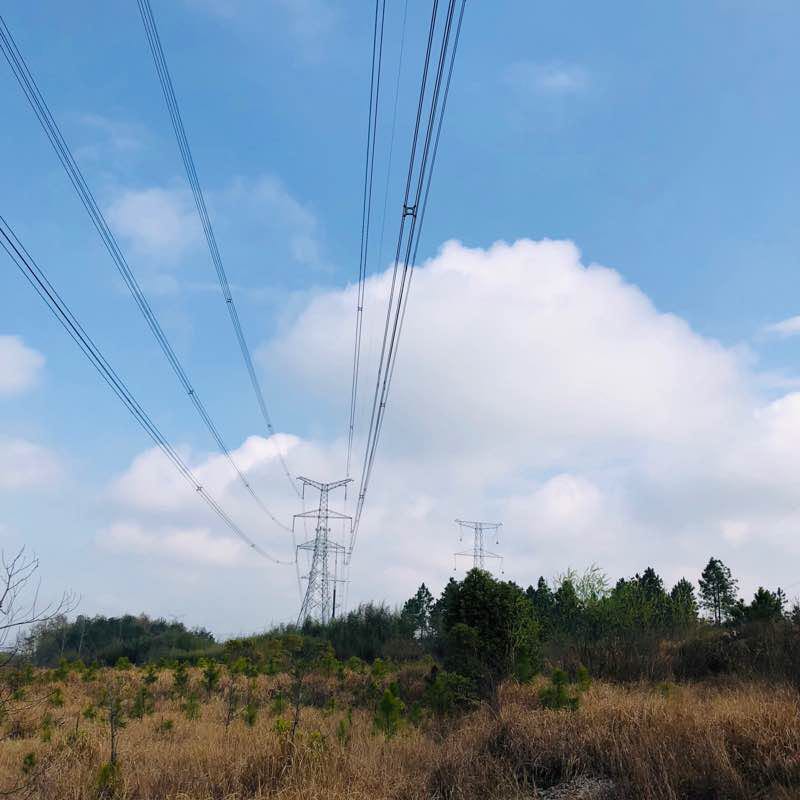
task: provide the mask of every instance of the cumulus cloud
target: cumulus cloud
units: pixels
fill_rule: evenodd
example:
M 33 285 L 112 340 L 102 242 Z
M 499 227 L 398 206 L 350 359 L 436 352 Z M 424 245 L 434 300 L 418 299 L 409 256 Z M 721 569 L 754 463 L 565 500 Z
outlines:
M 453 551 L 461 549 L 454 517 L 504 521 L 500 545 L 507 576 L 521 583 L 595 561 L 613 575 L 631 574 L 651 563 L 670 581 L 696 577 L 711 554 L 729 562 L 746 592 L 759 584 L 785 584 L 784 563 L 800 554 L 800 492 L 794 478 L 800 468 L 800 392 L 764 399 L 752 358 L 695 332 L 682 318 L 658 310 L 646 295 L 608 267 L 584 263 L 577 248 L 568 242 L 526 240 L 479 249 L 451 242 L 415 272 L 385 426 L 350 574 L 350 602 L 381 598 L 400 603 L 422 580 L 436 588 L 452 574 Z M 318 293 L 259 354 L 262 365 L 286 376 L 285 390 L 313 399 L 320 421 L 346 419 L 356 286 Z M 146 532 L 191 524 L 217 538 L 228 535 L 186 488 L 179 503 L 169 464 L 146 452 L 114 484 L 112 495 Z M 211 455 L 191 461 L 238 521 L 284 558 L 289 546 L 288 534 L 267 524 L 223 460 Z M 280 472 L 273 441 L 252 436 L 234 454 L 282 521 L 302 509 Z M 313 439 L 286 438 L 283 442 L 294 472 L 330 481 L 342 476 L 344 445 L 337 425 Z M 372 276 L 366 284 L 364 369 L 357 432 L 364 434 L 391 271 Z M 277 618 L 290 618 L 297 609 L 291 568 L 274 567 L 269 584 L 270 607 Z M 346 509 L 341 493 L 330 500 L 333 508 Z M 355 464 L 364 444 L 357 436 Z
M 129 508 L 158 512 L 181 512 L 198 507 L 193 490 L 160 449 L 152 448 L 138 455 L 127 470 L 111 482 L 110 493 L 114 501 Z M 275 472 L 280 469 L 279 454 L 291 450 L 297 441 L 294 437 L 279 434 L 268 439 L 258 436 L 251 436 L 232 452 L 232 459 L 245 475 L 264 471 Z M 238 484 L 238 475 L 224 455 L 218 454 L 193 459 L 190 452 L 183 452 L 182 457 L 189 465 L 200 484 L 212 495 L 222 497 L 236 488 Z
M 588 463 L 609 453 L 631 455 L 657 441 L 670 448 L 721 434 L 725 426 L 750 408 L 751 398 L 744 364 L 736 353 L 694 333 L 682 319 L 656 310 L 646 296 L 612 270 L 596 265 L 582 266 L 578 249 L 568 242 L 519 242 L 515 245 L 497 244 L 488 250 L 468 249 L 453 241 L 444 247 L 439 257 L 415 272 L 390 406 L 399 409 L 386 426 L 391 446 L 444 456 L 485 453 L 488 436 L 506 471 L 520 464 L 549 466 L 561 461 Z M 304 389 L 313 391 L 345 383 L 349 355 L 343 343 L 350 340 L 356 287 L 316 296 L 286 333 L 262 352 L 262 359 L 294 374 Z M 392 277 L 389 271 L 371 278 L 366 285 L 365 341 L 379 341 L 381 317 Z
M 692 560 L 699 569 L 711 553 L 748 553 L 746 566 L 780 581 L 773 558 L 786 549 L 800 494 L 791 479 L 800 465 L 800 394 L 790 393 L 770 403 L 758 395 L 758 375 L 742 352 L 695 333 L 682 318 L 657 310 L 646 295 L 610 268 L 582 262 L 577 248 L 569 242 L 521 241 L 481 250 L 448 243 L 437 257 L 415 272 L 384 435 L 363 528 L 380 531 L 381 547 L 391 547 L 393 530 L 403 543 L 396 555 L 405 565 L 415 561 L 415 545 L 444 559 L 441 539 L 455 515 L 506 519 L 505 546 L 527 580 L 526 568 L 550 574 L 568 564 L 599 560 L 613 571 L 638 569 L 651 560 L 670 578 Z M 325 397 L 346 396 L 346 377 L 356 289 L 352 287 L 315 296 L 290 328 L 261 352 L 261 360 L 293 376 L 297 390 Z M 381 318 L 391 278 L 388 271 L 368 280 L 365 342 L 380 342 Z M 408 530 L 403 523 L 409 498 L 429 498 L 429 511 Z M 752 551 L 768 544 L 759 557 Z
M 183 190 L 154 187 L 140 190 L 126 190 L 116 197 L 105 212 L 113 228 L 139 252 L 149 257 L 173 261 L 183 255 L 201 239 L 202 232 L 191 197 Z
M 25 345 L 21 337 L 13 335 L 0 335 L 0 397 L 19 394 L 33 387 L 39 380 L 45 361 L 44 356 L 36 350 Z
M 59 478 L 62 472 L 59 460 L 49 449 L 22 438 L 0 437 L 0 490 L 16 490 L 44 486 Z
M 174 562 L 217 564 L 223 566 L 267 564 L 248 544 L 220 520 L 160 450 L 153 448 L 138 455 L 124 472 L 110 482 L 108 494 L 115 516 L 123 516 L 98 535 L 98 545 L 118 553 L 163 555 Z M 292 514 L 297 513 L 296 498 L 283 473 L 278 454 L 290 452 L 299 444 L 295 437 L 278 434 L 269 438 L 250 436 L 230 455 L 273 517 L 265 513 L 244 488 L 235 470 L 223 455 L 194 455 L 186 450 L 181 455 L 200 484 L 261 549 L 274 558 L 290 562 L 293 557 L 291 526 Z
M 543 64 L 527 60 L 523 60 L 512 63 L 507 69 L 504 76 L 506 83 L 519 93 L 523 95 L 537 94 L 542 95 L 567 95 L 580 93 L 588 89 L 590 85 L 590 80 L 587 72 L 580 66 L 556 62 Z

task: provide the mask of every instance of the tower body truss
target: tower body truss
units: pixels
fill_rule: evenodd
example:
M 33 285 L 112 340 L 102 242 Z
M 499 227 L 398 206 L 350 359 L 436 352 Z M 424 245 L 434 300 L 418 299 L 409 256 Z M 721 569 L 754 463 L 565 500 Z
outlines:
M 343 564 L 347 548 L 332 537 L 331 522 L 335 520 L 350 521 L 351 517 L 329 508 L 329 492 L 346 485 L 352 480 L 348 479 L 328 483 L 324 483 L 304 477 L 297 478 L 303 485 L 302 493 L 304 499 L 306 490 L 309 486 L 319 491 L 319 504 L 317 509 L 303 512 L 294 516 L 293 528 L 298 519 L 315 519 L 314 536 L 297 546 L 299 559 L 299 551 L 310 553 L 309 570 L 305 578 L 307 582 L 306 589 L 298 617 L 299 626 L 309 617 L 325 624 L 335 617 L 337 585 L 341 580 L 338 576 L 340 564 Z

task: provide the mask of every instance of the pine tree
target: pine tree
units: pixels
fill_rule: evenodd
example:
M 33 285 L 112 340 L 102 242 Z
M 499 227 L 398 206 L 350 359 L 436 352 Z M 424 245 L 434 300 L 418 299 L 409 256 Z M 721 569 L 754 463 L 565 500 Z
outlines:
M 539 576 L 537 586 L 535 589 L 530 585 L 526 591 L 526 594 L 533 606 L 535 617 L 539 624 L 541 629 L 542 638 L 548 638 L 552 632 L 554 624 L 554 619 L 555 601 L 553 593 L 544 577 Z
M 783 618 L 783 611 L 784 599 L 783 594 L 780 589 L 774 593 L 762 587 L 758 587 L 749 606 L 745 607 L 744 621 L 753 622 L 768 622 L 777 621 Z
M 499 702 L 499 682 L 512 675 L 526 681 L 539 667 L 539 654 L 538 627 L 531 613 L 530 602 L 521 588 L 510 582 L 498 581 L 485 570 L 471 569 L 459 585 L 445 610 L 444 627 L 447 637 L 447 652 L 445 668 L 471 679 L 479 694 L 488 698 L 496 709 Z
M 414 596 L 404 604 L 401 614 L 402 620 L 414 637 L 419 638 L 426 638 L 431 632 L 431 616 L 434 605 L 434 598 L 424 583 L 419 588 Z
M 714 624 L 719 625 L 729 617 L 732 610 L 736 603 L 736 596 L 738 588 L 738 583 L 732 576 L 730 569 L 718 559 L 712 557 L 704 569 L 698 582 L 701 607 L 710 613 Z
M 681 578 L 670 591 L 670 614 L 673 629 L 685 629 L 697 621 L 698 607 L 693 584 L 685 578 Z
M 580 623 L 581 606 L 573 583 L 570 578 L 564 578 L 560 584 L 554 595 L 554 615 L 556 628 L 561 632 L 571 634 L 577 633 Z
M 641 575 L 637 574 L 635 578 L 638 582 L 640 587 L 644 594 L 649 599 L 658 599 L 664 592 L 664 588 L 663 581 L 652 567 L 647 567 Z
M 445 634 L 445 629 L 444 620 L 448 609 L 458 596 L 459 590 L 459 583 L 451 577 L 444 588 L 440 597 L 433 605 L 430 617 L 430 624 L 433 635 L 442 638 Z

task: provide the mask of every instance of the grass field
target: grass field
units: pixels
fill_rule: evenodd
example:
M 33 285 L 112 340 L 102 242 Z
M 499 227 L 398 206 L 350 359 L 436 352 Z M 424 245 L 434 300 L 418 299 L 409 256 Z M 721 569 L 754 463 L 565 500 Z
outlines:
M 297 732 L 292 741 L 288 676 L 227 677 L 209 694 L 199 689 L 200 671 L 191 670 L 188 690 L 176 696 L 171 672 L 163 670 L 152 685 L 142 718 L 131 718 L 131 699 L 143 684 L 141 670 L 101 670 L 90 683 L 75 674 L 28 694 L 30 704 L 20 701 L 17 715 L 6 723 L 9 735 L 0 746 L 0 789 L 19 787 L 21 795 L 58 800 L 87 800 L 100 797 L 244 800 L 248 798 L 325 798 L 361 800 L 444 798 L 636 798 L 658 800 L 677 798 L 800 798 L 800 697 L 795 689 L 752 683 L 623 686 L 594 682 L 583 694 L 577 711 L 544 709 L 538 696 L 543 679 L 528 685 L 505 684 L 499 712 L 482 705 L 456 718 L 407 714 L 393 737 L 376 730 L 368 687 L 375 683 L 365 675 L 309 676 Z M 118 733 L 118 769 L 109 774 L 110 732 L 107 707 L 102 704 L 103 687 L 118 686 L 126 705 L 125 723 Z M 402 681 L 411 695 L 424 671 L 409 669 L 385 679 Z M 233 680 L 238 681 L 235 697 L 230 691 Z

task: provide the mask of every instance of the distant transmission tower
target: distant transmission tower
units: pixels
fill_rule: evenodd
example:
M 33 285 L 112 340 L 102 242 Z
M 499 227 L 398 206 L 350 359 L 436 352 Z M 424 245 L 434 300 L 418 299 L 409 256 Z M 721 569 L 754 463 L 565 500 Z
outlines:
M 311 552 L 311 562 L 309 571 L 305 578 L 307 582 L 306 591 L 298 617 L 298 625 L 302 624 L 309 616 L 325 624 L 335 617 L 336 609 L 336 586 L 340 580 L 337 575 L 339 561 L 346 554 L 346 547 L 331 538 L 330 519 L 351 520 L 351 517 L 330 509 L 328 503 L 328 495 L 331 490 L 347 485 L 352 479 L 346 479 L 329 483 L 323 483 L 304 477 L 298 477 L 303 484 L 302 495 L 304 499 L 306 486 L 312 486 L 320 492 L 318 509 L 294 515 L 294 520 L 314 517 L 317 521 L 314 538 L 300 544 L 296 549 Z
M 495 533 L 495 543 L 499 543 L 499 530 L 503 523 L 492 523 L 473 521 L 466 521 L 458 519 L 456 521 L 460 528 L 459 540 L 463 541 L 463 528 L 473 530 L 473 550 L 465 550 L 454 553 L 454 571 L 457 566 L 457 560 L 458 556 L 473 557 L 473 568 L 486 569 L 486 559 L 498 559 L 503 573 L 503 556 L 485 549 L 485 536 L 487 532 Z

